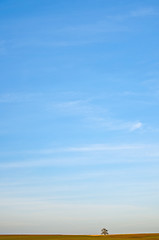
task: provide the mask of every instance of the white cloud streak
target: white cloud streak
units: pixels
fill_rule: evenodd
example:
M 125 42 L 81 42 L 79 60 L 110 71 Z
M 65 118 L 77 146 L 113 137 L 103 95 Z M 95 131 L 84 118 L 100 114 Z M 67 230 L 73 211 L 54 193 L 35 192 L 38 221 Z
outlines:
M 153 8 L 140 8 L 142 9 L 138 9 L 131 12 L 130 16 L 135 17 L 141 17 L 152 16 L 157 14 L 156 10 Z
M 95 145 L 90 145 L 85 147 L 69 148 L 66 149 L 66 151 L 77 152 L 85 152 L 89 151 L 87 152 L 102 151 L 117 151 L 126 150 L 135 149 L 139 149 L 143 148 L 142 144 L 141 146 L 137 145 L 125 145 L 111 146 L 104 144 L 93 144 Z
M 120 130 L 133 131 L 141 128 L 143 125 L 142 123 L 138 121 L 138 122 L 120 120 L 111 118 L 109 113 L 106 108 L 102 107 L 100 107 L 91 103 L 91 100 L 87 99 L 89 100 L 77 100 L 61 102 L 56 102 L 49 105 L 48 108 L 49 111 L 53 111 L 54 109 L 58 112 L 62 114 L 70 115 L 74 116 L 75 115 L 80 115 L 85 121 L 87 124 L 89 121 L 89 126 L 93 127 L 101 127 L 105 129 L 106 130 L 113 131 Z
M 142 128 L 143 124 L 140 122 L 138 122 L 133 125 L 132 126 L 130 130 L 133 131 L 137 130 L 138 129 Z
M 7 103 L 30 102 L 36 101 L 38 105 L 42 103 L 40 102 L 43 102 L 43 111 L 47 111 L 50 115 L 53 112 L 58 115 L 60 114 L 67 116 L 80 116 L 81 120 L 83 120 L 83 124 L 87 124 L 89 128 L 102 128 L 106 130 L 104 131 L 126 131 L 133 132 L 133 131 L 141 129 L 143 127 L 143 123 L 140 121 L 130 121 L 119 119 L 112 119 L 111 115 L 107 109 L 107 106 L 105 107 L 92 103 L 92 99 L 77 99 L 72 98 L 72 100 L 66 101 L 59 101 L 58 102 L 56 98 L 55 101 L 49 96 L 49 100 L 45 94 L 35 93 L 10 93 L 6 94 L 1 94 L 0 97 L 0 104 Z M 55 97 L 58 98 L 58 96 Z
M 116 145 L 100 144 L 88 144 L 88 145 L 81 147 L 70 147 L 56 148 L 52 148 L 36 150 L 29 150 L 10 152 L 0 152 L 2 154 L 38 154 L 42 154 L 47 155 L 55 153 L 70 152 L 84 152 L 89 151 L 87 152 L 102 151 L 117 151 L 124 150 L 137 149 L 141 149 L 147 147 L 143 144 L 139 145 L 131 144 Z
M 39 93 L 3 93 L 5 94 L 0 94 L 0 103 L 11 103 L 24 102 L 28 102 L 37 100 L 38 97 L 38 99 L 43 95 Z
M 159 155 L 158 146 L 156 145 L 154 146 L 141 144 L 135 145 L 118 145 L 96 144 L 83 146 L 75 147 L 71 147 L 51 149 L 46 149 L 31 151 L 27 151 L 19 152 L 15 152 L 16 155 L 27 154 L 35 154 L 35 158 L 29 159 L 29 158 L 24 160 L 4 162 L 1 161 L 0 166 L 1 169 L 14 168 L 29 168 L 59 166 L 74 166 L 95 165 L 111 163 L 132 162 L 139 162 L 152 161 L 156 161 L 156 159 Z M 59 158 L 52 156 L 56 153 L 64 154 L 68 153 L 70 155 Z M 45 157 L 37 157 L 43 155 Z M 46 157 L 50 154 L 50 158 Z M 12 151 L 12 156 L 14 153 Z

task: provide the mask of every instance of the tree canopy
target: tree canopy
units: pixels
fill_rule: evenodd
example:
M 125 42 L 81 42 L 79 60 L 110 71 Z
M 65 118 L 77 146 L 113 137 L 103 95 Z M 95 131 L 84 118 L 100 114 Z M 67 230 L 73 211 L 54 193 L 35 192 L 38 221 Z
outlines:
M 101 231 L 102 236 L 103 235 L 107 235 L 108 234 L 108 230 L 106 228 L 102 228 Z

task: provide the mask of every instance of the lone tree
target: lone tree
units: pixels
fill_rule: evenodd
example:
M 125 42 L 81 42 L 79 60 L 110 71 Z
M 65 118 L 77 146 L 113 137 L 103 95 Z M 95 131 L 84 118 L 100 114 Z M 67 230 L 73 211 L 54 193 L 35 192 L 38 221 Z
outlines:
M 108 234 L 108 230 L 106 228 L 102 228 L 104 229 L 101 229 L 101 235 L 107 235 Z

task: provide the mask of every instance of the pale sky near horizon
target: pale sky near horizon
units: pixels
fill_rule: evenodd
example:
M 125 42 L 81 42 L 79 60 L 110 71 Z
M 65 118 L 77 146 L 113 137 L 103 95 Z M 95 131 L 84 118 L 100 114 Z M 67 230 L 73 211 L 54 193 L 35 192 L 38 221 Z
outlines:
M 126 233 L 159 232 L 159 91 L 159 0 L 22 0 L 0 0 L 0 233 L 27 233 L 100 234 L 100 230 L 105 227 L 112 233 Z

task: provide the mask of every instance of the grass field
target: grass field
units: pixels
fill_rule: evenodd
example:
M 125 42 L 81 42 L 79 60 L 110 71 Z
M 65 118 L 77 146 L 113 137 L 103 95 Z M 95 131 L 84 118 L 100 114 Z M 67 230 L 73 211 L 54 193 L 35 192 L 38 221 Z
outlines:
M 105 240 L 103 239 L 110 240 L 149 240 L 159 240 L 159 233 L 155 234 L 131 234 L 113 235 L 109 235 L 105 236 L 97 235 L 94 236 L 90 235 L 0 235 L 0 240 L 98 240 Z

